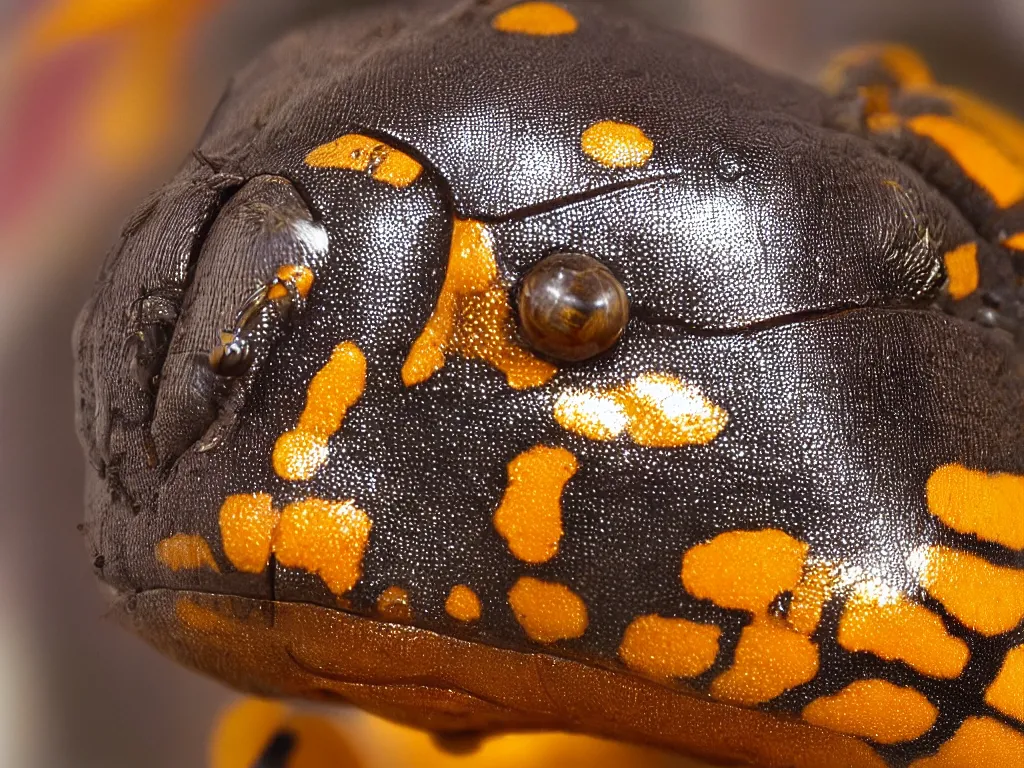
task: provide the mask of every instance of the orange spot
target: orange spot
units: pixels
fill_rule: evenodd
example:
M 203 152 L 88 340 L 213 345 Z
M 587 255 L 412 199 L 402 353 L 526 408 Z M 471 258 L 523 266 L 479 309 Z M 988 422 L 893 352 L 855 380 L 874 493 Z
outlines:
M 515 331 L 508 294 L 499 278 L 490 234 L 481 222 L 455 219 L 446 277 L 435 309 L 410 351 L 402 370 L 403 383 L 408 387 L 426 381 L 445 364 L 446 353 L 454 352 L 469 358 L 482 359 L 505 374 L 509 385 L 515 389 L 525 389 L 545 384 L 557 372 L 553 366 L 536 358 L 515 342 Z
M 344 169 L 370 173 L 373 178 L 399 188 L 404 188 L 415 182 L 422 172 L 422 165 L 410 156 L 371 137 L 359 134 L 346 134 L 333 141 L 315 148 L 305 158 L 306 164 L 312 167 Z
M 818 561 L 808 563 L 801 580 L 793 590 L 793 596 L 786 618 L 787 625 L 804 635 L 812 635 L 820 621 L 824 605 L 832 595 L 838 582 L 838 574 L 835 568 L 825 562 Z
M 1002 241 L 1002 245 L 1013 250 L 1024 251 L 1024 231 L 1013 235 Z
M 492 22 L 492 27 L 501 32 L 539 36 L 554 36 L 574 33 L 578 27 L 578 22 L 570 12 L 560 6 L 546 2 L 525 2 L 513 6 L 498 14 Z
M 266 568 L 271 553 L 273 534 L 279 519 L 279 513 L 273 507 L 272 497 L 268 494 L 257 493 L 231 495 L 226 498 L 219 511 L 219 524 L 224 552 L 228 559 L 237 570 L 250 573 L 260 573 Z
M 278 476 L 285 480 L 296 481 L 310 480 L 328 459 L 328 439 L 340 428 L 346 412 L 361 396 L 365 388 L 366 360 L 360 349 L 353 342 L 343 342 L 335 348 L 329 361 L 313 378 L 309 386 L 306 403 L 295 430 L 283 433 L 276 442 L 273 451 L 273 465 Z
M 868 44 L 853 47 L 834 57 L 825 71 L 822 78 L 825 89 L 833 94 L 843 91 L 846 85 L 848 71 L 874 64 L 880 65 L 901 88 L 913 88 L 931 85 L 934 81 L 929 67 L 917 53 L 908 47 L 889 44 Z
M 1008 650 L 1000 672 L 996 679 L 986 691 L 985 702 L 994 708 L 1024 724 L 1024 644 Z
M 465 585 L 454 585 L 446 601 L 445 608 L 447 613 L 456 620 L 464 622 L 471 622 L 479 619 L 482 611 L 480 600 L 472 589 Z
M 361 565 L 372 524 L 367 514 L 350 501 L 333 502 L 316 499 L 307 499 L 287 506 L 282 510 L 280 522 L 274 538 L 274 551 L 278 561 L 283 566 L 301 568 L 319 575 L 333 593 L 340 596 L 352 589 L 361 577 Z
M 307 297 L 314 282 L 313 272 L 307 267 L 299 265 L 283 265 L 276 270 L 275 276 L 279 281 L 292 283 L 295 287 L 296 292 L 303 298 Z M 283 285 L 275 284 L 268 293 L 268 297 L 272 299 L 284 299 L 289 293 Z
M 749 611 L 764 617 L 773 599 L 780 593 L 793 590 L 800 580 L 809 546 L 778 530 L 767 529 L 759 531 L 734 531 L 720 534 L 709 542 L 693 547 L 683 555 L 681 577 L 686 590 L 695 597 L 711 600 L 722 607 Z
M 402 622 L 406 623 L 412 621 L 412 612 L 408 592 L 403 588 L 396 586 L 390 586 L 384 590 L 378 598 L 376 607 L 379 614 L 390 621 Z
M 935 677 L 951 679 L 960 675 L 970 658 L 969 648 L 962 640 L 949 635 L 940 618 L 924 607 L 901 596 L 895 598 L 879 596 L 868 589 L 858 588 L 848 600 L 838 629 L 837 640 L 842 647 L 850 652 L 864 651 L 872 653 L 887 661 L 901 660 L 919 672 Z
M 158 542 L 155 548 L 155 556 L 159 562 L 173 571 L 186 570 L 194 570 L 206 567 L 217 573 L 220 571 L 208 543 L 201 535 L 176 534 Z
M 1024 549 L 1024 476 L 1006 473 L 990 473 L 968 469 L 958 464 L 947 464 L 936 469 L 927 482 L 926 493 L 929 510 L 948 526 L 961 533 L 973 534 L 984 540 L 994 542 L 1013 549 Z
M 772 699 L 791 688 L 809 682 L 818 673 L 819 661 L 817 648 L 808 638 L 768 619 L 761 618 L 744 628 L 735 652 L 735 661 L 732 667 L 713 681 L 710 692 L 715 698 L 749 706 L 755 705 Z
M 927 549 L 925 569 L 920 578 L 923 587 L 950 612 L 968 627 L 987 636 L 1002 634 L 1016 627 L 1024 617 L 1024 570 L 995 566 L 974 555 L 944 547 L 934 546 Z
M 952 738 L 945 742 L 934 756 L 917 760 L 911 764 L 910 768 L 1001 768 L 1024 765 L 1024 736 L 1005 725 L 989 718 L 972 717 L 967 719 Z
M 645 373 L 618 387 L 604 390 L 569 390 L 561 393 L 555 402 L 554 419 L 565 429 L 595 441 L 614 439 L 624 431 L 639 445 L 664 448 L 706 444 L 717 437 L 728 422 L 728 414 L 701 394 L 697 388 L 668 374 Z
M 536 642 L 549 643 L 564 639 L 572 639 L 582 636 L 588 624 L 588 617 L 585 604 L 575 593 L 562 584 L 541 581 L 530 577 L 521 577 L 508 593 L 509 602 L 517 620 L 529 637 Z
M 973 243 L 968 243 L 944 254 L 944 262 L 949 279 L 948 288 L 950 296 L 955 300 L 963 300 L 977 289 L 979 282 L 979 269 L 977 259 L 977 245 Z
M 869 130 L 876 133 L 892 133 L 902 126 L 902 122 L 899 116 L 890 112 L 882 112 L 867 114 L 865 118 L 865 123 Z
M 926 697 L 915 689 L 897 686 L 884 680 L 863 680 L 854 682 L 833 696 L 820 698 L 810 703 L 803 711 L 803 718 L 810 723 L 836 731 L 866 738 L 882 744 L 892 744 L 916 739 L 928 731 L 937 720 L 938 710 Z
M 581 138 L 582 151 L 591 159 L 603 165 L 614 168 L 641 167 L 647 163 L 654 151 L 654 144 L 638 126 L 611 121 L 601 121 L 591 126 L 584 131 Z
M 658 679 L 696 676 L 710 668 L 716 659 L 721 631 L 719 627 L 676 618 L 667 618 L 656 615 L 647 615 L 636 618 L 626 629 L 619 650 L 619 656 L 628 667 L 647 676 Z
M 536 446 L 512 459 L 508 466 L 508 486 L 493 519 L 495 528 L 506 541 L 512 554 L 521 560 L 532 563 L 546 562 L 556 554 L 562 534 L 561 497 L 564 486 L 577 470 L 576 457 L 566 449 Z
M 1024 170 L 1018 167 L 983 134 L 962 124 L 954 118 L 935 115 L 922 115 L 910 119 L 907 124 L 915 133 L 929 138 L 945 150 L 961 167 L 967 176 L 988 192 L 1000 208 L 1008 208 L 1024 198 Z

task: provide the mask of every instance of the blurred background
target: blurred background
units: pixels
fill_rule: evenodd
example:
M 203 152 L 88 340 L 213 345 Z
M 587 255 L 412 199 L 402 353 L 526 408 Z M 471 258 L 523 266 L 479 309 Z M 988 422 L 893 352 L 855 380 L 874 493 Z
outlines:
M 170 175 L 196 139 L 230 73 L 286 29 L 347 4 L 339 0 L 0 0 L 0 766 L 37 768 L 206 767 L 210 729 L 236 697 L 217 684 L 178 668 L 107 621 L 76 526 L 80 519 L 83 465 L 73 427 L 71 329 L 103 256 L 136 201 Z M 926 55 L 942 79 L 970 87 L 1024 114 L 1024 1 L 1000 0 L 633 0 L 628 7 L 662 25 L 691 29 L 772 68 L 811 79 L 835 50 L 856 41 L 885 39 L 910 43 Z M 598 743 L 587 740 L 513 738 L 493 744 L 476 760 L 434 757 L 427 738 L 351 714 L 342 721 L 360 765 L 515 765 L 686 765 L 673 757 L 621 748 L 597 762 Z

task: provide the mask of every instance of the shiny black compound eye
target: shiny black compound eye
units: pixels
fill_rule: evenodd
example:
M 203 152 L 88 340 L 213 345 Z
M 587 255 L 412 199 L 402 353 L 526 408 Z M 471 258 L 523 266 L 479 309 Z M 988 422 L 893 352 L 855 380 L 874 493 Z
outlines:
M 546 257 L 532 267 L 522 280 L 518 301 L 521 332 L 527 343 L 537 351 L 551 358 L 568 362 L 579 362 L 601 354 L 613 346 L 621 336 L 629 320 L 629 302 L 624 288 L 607 267 L 593 257 L 576 253 L 556 253 Z

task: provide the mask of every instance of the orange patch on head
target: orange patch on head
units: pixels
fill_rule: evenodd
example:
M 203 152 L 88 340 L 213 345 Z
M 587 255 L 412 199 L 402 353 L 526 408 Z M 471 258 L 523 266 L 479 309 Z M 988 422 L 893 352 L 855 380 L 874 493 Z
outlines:
M 1024 765 L 1024 735 L 993 719 L 978 717 L 973 717 L 966 719 L 955 735 L 943 744 L 934 756 L 915 760 L 909 768 L 1003 768 Z
M 692 385 L 668 374 L 645 373 L 618 387 L 602 390 L 569 390 L 561 393 L 554 404 L 554 418 L 563 428 L 592 440 L 611 440 L 625 432 L 640 446 L 664 448 L 706 444 L 716 438 L 728 422 L 728 413 L 705 397 Z
M 654 144 L 638 126 L 612 121 L 601 121 L 587 128 L 581 136 L 582 151 L 591 159 L 603 165 L 613 168 L 642 167 L 649 161 L 654 149 Z
M 200 535 L 176 534 L 157 542 L 155 549 L 156 559 L 162 564 L 173 571 L 186 570 L 195 570 L 205 567 L 219 574 L 220 571 L 207 541 Z
M 920 578 L 921 585 L 952 614 L 971 629 L 987 636 L 1002 634 L 1016 627 L 1024 618 L 1024 570 L 996 566 L 975 555 L 941 546 L 932 546 L 926 550 L 926 563 Z
M 307 297 L 314 282 L 313 272 L 307 267 L 300 265 L 283 265 L 276 270 L 275 276 L 279 281 L 292 283 L 296 291 L 303 299 Z M 273 299 L 284 298 L 289 293 L 283 285 L 274 285 L 268 293 L 269 298 Z
M 351 501 L 332 502 L 313 498 L 290 504 L 283 509 L 274 540 L 274 553 L 282 566 L 301 568 L 319 575 L 334 594 L 341 596 L 354 587 L 362 574 L 362 559 L 367 545 L 372 524 L 368 515 Z
M 365 389 L 366 361 L 360 349 L 353 342 L 343 342 L 335 348 L 329 361 L 313 378 L 309 386 L 306 404 L 295 429 L 284 433 L 277 439 L 273 451 L 272 460 L 275 471 L 282 479 L 293 481 L 310 480 L 328 459 L 328 440 L 340 427 L 348 409 L 356 403 Z
M 229 495 L 222 504 L 219 513 L 219 524 L 224 552 L 230 562 L 239 572 L 260 573 L 267 567 L 272 547 L 273 535 L 279 520 L 279 512 L 274 509 L 272 497 L 267 493 Z
M 306 156 L 305 163 L 312 167 L 346 169 L 370 174 L 376 180 L 401 188 L 411 185 L 422 174 L 422 165 L 410 156 L 374 138 L 359 134 L 346 134 L 333 141 L 317 147 Z
M 555 36 L 575 33 L 578 27 L 578 22 L 568 10 L 549 2 L 522 2 L 499 13 L 492 21 L 492 27 L 500 32 L 538 36 Z
M 951 117 L 935 115 L 921 115 L 907 120 L 907 124 L 916 134 L 929 138 L 946 151 L 961 167 L 965 174 L 988 193 L 1000 208 L 1007 208 L 1024 199 L 1024 170 L 1019 167 L 983 134 Z
M 434 311 L 411 349 L 402 369 L 402 378 L 406 386 L 412 386 L 427 380 L 444 365 L 447 353 L 457 353 L 468 358 L 484 360 L 505 374 L 509 385 L 515 389 L 526 389 L 544 384 L 556 373 L 555 367 L 537 358 L 516 343 L 514 322 L 508 292 L 499 277 L 490 234 L 481 222 L 455 219 L 446 277 Z
M 935 677 L 950 679 L 960 675 L 970 658 L 969 648 L 963 640 L 951 636 L 946 630 L 940 618 L 923 606 L 910 601 L 905 597 L 881 597 L 866 589 L 858 589 L 848 600 L 838 628 L 837 641 L 845 649 L 851 652 L 867 651 L 887 661 L 901 660 L 921 673 Z
M 819 659 L 817 647 L 807 637 L 771 620 L 761 619 L 744 628 L 737 646 L 733 666 L 713 681 L 710 692 L 715 698 L 749 706 L 769 701 L 789 689 L 810 681 L 818 673 Z
M 944 261 L 949 280 L 948 291 L 953 300 L 962 300 L 974 292 L 979 284 L 979 270 L 977 258 L 977 244 L 972 242 L 960 246 L 944 254 Z
M 462 622 L 471 622 L 479 619 L 482 612 L 480 600 L 472 589 L 465 585 L 458 584 L 452 587 L 445 604 L 446 612 L 453 618 Z
M 819 698 L 805 707 L 802 717 L 810 723 L 836 731 L 862 737 L 883 744 L 891 744 L 913 740 L 927 732 L 937 720 L 938 710 L 924 695 L 912 688 L 898 686 L 883 680 L 860 680 L 851 684 L 833 696 Z
M 583 635 L 588 624 L 587 609 L 582 599 L 564 585 L 524 576 L 520 578 L 508 593 L 509 602 L 517 620 L 531 640 L 542 643 L 551 643 L 558 640 L 578 638 Z
M 495 528 L 506 541 L 512 554 L 524 562 L 541 563 L 552 558 L 557 552 L 562 533 L 561 496 L 564 486 L 577 470 L 576 457 L 566 449 L 536 446 L 514 458 L 508 465 L 508 486 L 493 519 Z
M 948 464 L 939 467 L 931 475 L 926 486 L 926 496 L 930 512 L 956 531 L 977 536 L 981 539 L 1019 550 L 1024 549 L 1024 476 L 1006 473 L 990 473 L 968 469 L 958 464 Z
M 408 623 L 412 620 L 412 612 L 408 592 L 403 588 L 396 586 L 390 586 L 384 590 L 378 598 L 376 606 L 379 615 L 391 621 Z
M 1024 645 L 1020 645 L 1008 651 L 1001 669 L 996 679 L 989 687 L 986 692 L 985 701 L 988 705 L 1024 724 Z
M 711 667 L 717 656 L 719 638 L 722 632 L 717 626 L 692 622 L 685 619 L 646 615 L 634 619 L 626 630 L 619 648 L 619 656 L 630 669 L 656 679 L 691 677 L 701 674 Z
M 1024 232 L 1020 232 L 1009 237 L 1002 241 L 1002 245 L 1013 250 L 1024 251 Z

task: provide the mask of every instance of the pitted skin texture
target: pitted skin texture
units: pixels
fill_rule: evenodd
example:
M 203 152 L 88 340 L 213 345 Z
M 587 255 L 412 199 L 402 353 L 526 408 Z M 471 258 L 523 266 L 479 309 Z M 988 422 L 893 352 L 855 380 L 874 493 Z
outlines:
M 1024 754 L 1024 722 L 1012 689 L 1022 678 L 1024 551 L 1024 357 L 1021 340 L 1024 204 L 992 179 L 1001 161 L 1010 179 L 1024 167 L 1024 127 L 938 85 L 910 52 L 868 48 L 836 60 L 824 90 L 758 69 L 708 43 L 610 14 L 597 3 L 477 2 L 417 9 L 381 8 L 328 20 L 285 38 L 235 77 L 190 160 L 129 220 L 76 327 L 78 428 L 93 469 L 87 480 L 86 540 L 119 615 L 158 649 L 238 687 L 270 695 L 335 696 L 437 732 L 559 727 L 662 746 L 721 762 L 788 768 L 1005 768 L 994 756 Z M 626 292 L 630 322 L 611 350 L 573 365 L 528 348 L 515 314 L 522 277 L 551 253 L 580 253 L 602 262 Z M 208 355 L 249 299 L 273 280 L 273 298 L 244 328 L 253 364 L 235 378 L 213 374 Z M 157 295 L 163 326 L 138 309 Z

